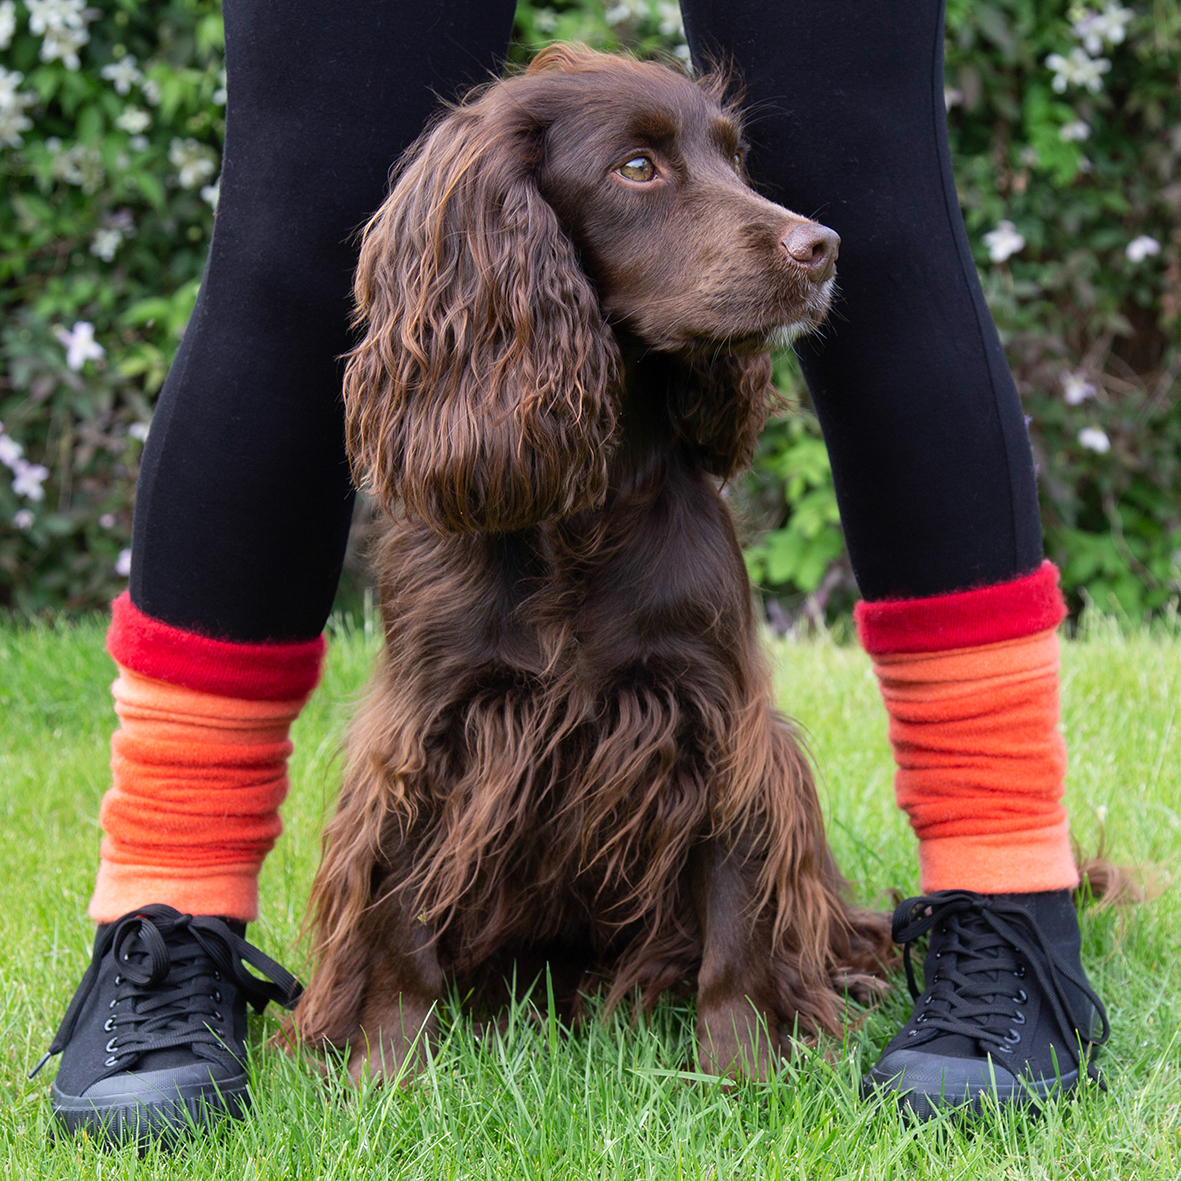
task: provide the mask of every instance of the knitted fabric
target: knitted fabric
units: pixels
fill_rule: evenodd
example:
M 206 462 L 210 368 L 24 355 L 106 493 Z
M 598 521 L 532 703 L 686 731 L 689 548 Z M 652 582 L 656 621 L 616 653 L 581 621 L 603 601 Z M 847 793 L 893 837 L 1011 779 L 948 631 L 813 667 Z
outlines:
M 918 837 L 923 892 L 961 888 L 984 893 L 1030 892 L 1074 887 L 1078 881 L 1062 799 L 1066 760 L 1065 745 L 1058 731 L 1059 654 L 1056 627 L 1064 612 L 1053 566 L 1047 563 L 1036 575 L 984 590 L 888 604 L 872 603 L 857 617 L 863 642 L 871 654 L 890 721 L 889 733 L 897 766 L 896 795 Z M 1006 636 L 969 646 L 950 646 L 963 636 Z M 924 609 L 930 613 L 925 650 L 920 650 Z M 1028 635 L 1005 634 L 1038 624 L 1042 626 Z M 1047 567 L 1053 594 L 1046 595 Z M 989 610 L 977 617 L 982 602 Z
M 288 701 L 254 700 L 207 693 L 154 680 L 122 667 L 112 689 L 121 725 L 112 738 L 113 783 L 102 802 L 100 817 L 104 833 L 100 868 L 89 915 L 99 922 L 112 921 L 135 907 L 154 902 L 167 904 L 185 913 L 220 915 L 248 922 L 257 916 L 257 881 L 260 865 L 283 828 L 277 811 L 288 790 L 287 761 L 292 749 L 287 732 L 305 702 L 303 696 Z

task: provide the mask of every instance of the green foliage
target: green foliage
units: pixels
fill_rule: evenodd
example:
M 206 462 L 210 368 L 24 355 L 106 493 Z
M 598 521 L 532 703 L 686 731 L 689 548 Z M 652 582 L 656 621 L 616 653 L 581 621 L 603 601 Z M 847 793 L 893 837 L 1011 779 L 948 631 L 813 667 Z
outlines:
M 1076 607 L 1086 599 L 1134 618 L 1162 611 L 1181 591 L 1181 414 L 1175 392 L 1181 366 L 1176 334 L 1181 323 L 1181 96 L 1181 7 L 1176 0 L 1141 0 L 1130 9 L 1074 10 L 1068 0 L 948 0 L 947 84 L 953 152 L 968 234 L 1031 421 L 1049 547 Z M 223 31 L 217 0 L 52 1 L 61 28 L 41 27 L 23 0 L 0 0 L 0 457 L 13 479 L 0 479 L 0 603 L 23 613 L 97 606 L 122 587 L 139 448 L 153 405 L 195 299 L 211 228 L 224 123 Z M 815 619 L 845 611 L 854 593 L 818 426 L 807 410 L 767 428 L 753 478 L 731 493 L 761 531 L 748 550 L 749 569 L 781 616 L 800 606 Z M 549 5 L 524 0 L 518 8 L 513 59 L 520 62 L 551 40 L 578 39 L 597 47 L 687 56 L 677 6 L 662 0 L 554 0 Z M 70 367 L 61 335 L 88 324 L 102 353 Z M 780 364 L 782 389 L 806 400 L 798 375 L 786 361 Z M 1111 64 L 1080 69 L 1074 50 Z
M 80 609 L 102 604 L 123 586 L 138 457 L 154 402 L 194 302 L 212 225 L 214 189 L 224 129 L 221 7 L 213 0 L 171 0 L 149 4 L 120 0 L 88 8 L 79 0 L 60 0 L 51 7 L 60 25 L 38 28 L 25 4 L 8 5 L 15 28 L 0 64 L 0 159 L 0 417 L 6 437 L 24 451 L 17 460 L 48 471 L 24 496 L 0 479 L 0 602 L 26 614 L 51 609 Z M 90 324 L 101 353 L 69 362 L 60 334 Z
M 1181 320 L 1181 98 L 1178 87 L 1181 10 L 1174 2 L 1106 6 L 1096 26 L 1097 10 L 1032 0 L 997 0 L 989 5 L 950 0 L 948 12 L 947 75 L 952 101 L 949 118 L 962 206 L 991 309 L 998 323 L 1030 421 L 1049 555 L 1059 563 L 1068 595 L 1135 618 L 1159 612 L 1181 592 L 1181 407 L 1176 398 Z M 1066 83 L 1056 55 L 1069 60 L 1073 51 L 1110 66 L 1089 86 Z M 1006 258 L 992 259 L 984 236 L 1006 219 L 1026 243 Z
M 981 277 L 1026 409 L 1038 470 L 1048 553 L 1062 568 L 1064 586 L 1075 609 L 1088 602 L 1134 619 L 1161 612 L 1181 593 L 1181 408 L 1176 397 L 1181 319 L 1181 104 L 1178 85 L 1181 8 L 1174 2 L 1085 10 L 1064 0 L 948 0 L 946 74 L 951 143 L 961 203 Z M 818 528 L 817 505 L 832 486 L 796 475 L 796 449 L 819 432 L 807 412 L 797 424 L 774 422 L 765 434 L 752 484 L 743 490 L 767 533 L 749 552 L 752 577 L 789 608 L 845 610 L 850 586 L 844 557 L 831 558 L 830 523 Z M 1069 62 L 1073 49 L 1110 63 L 1094 90 L 1085 85 L 1055 86 L 1054 54 Z M 806 396 L 799 378 L 785 367 L 780 385 L 792 396 Z M 816 569 L 827 560 L 828 575 L 817 579 Z

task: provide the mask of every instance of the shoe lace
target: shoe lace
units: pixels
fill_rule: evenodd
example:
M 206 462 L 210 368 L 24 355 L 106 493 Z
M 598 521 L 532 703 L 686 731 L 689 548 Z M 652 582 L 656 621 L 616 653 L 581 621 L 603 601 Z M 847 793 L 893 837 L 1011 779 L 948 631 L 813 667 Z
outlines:
M 153 903 L 110 924 L 97 941 L 91 961 L 49 1048 L 27 1077 L 33 1078 L 51 1057 L 61 1052 L 70 1042 L 77 1020 L 99 979 L 102 961 L 112 949 L 119 966 L 111 1014 L 103 1028 L 114 1034 L 106 1045 L 108 1074 L 130 1069 L 145 1053 L 188 1045 L 200 1057 L 224 1059 L 231 1052 L 212 1022 L 222 1022 L 220 991 L 207 992 L 201 981 L 231 981 L 259 1013 L 272 1000 L 286 1008 L 294 1008 L 303 988 L 290 973 L 249 943 L 216 917 L 181 914 L 170 907 Z M 262 980 L 247 970 L 244 961 L 265 974 Z M 132 1004 L 116 1012 L 116 1007 L 127 999 Z
M 1012 1026 L 1026 1021 L 1019 1006 L 1029 998 L 1023 988 L 1011 989 L 1004 976 L 1026 977 L 1028 963 L 1067 1046 L 1078 1055 L 1080 1023 L 1071 1016 L 1072 1003 L 1064 988 L 1068 982 L 1092 1004 L 1102 1023 L 1101 1035 L 1082 1034 L 1082 1040 L 1098 1047 L 1108 1040 L 1110 1029 L 1105 1007 L 1086 979 L 1048 943 L 1033 917 L 1017 905 L 1006 900 L 965 891 L 948 891 L 907 899 L 898 906 L 893 917 L 892 938 L 904 948 L 903 957 L 910 993 L 917 1002 L 922 995 L 916 983 L 911 957 L 912 942 L 938 926 L 948 937 L 935 956 L 942 961 L 927 985 L 923 1008 L 915 1020 L 915 1045 L 920 1045 L 944 1033 L 973 1037 L 984 1049 L 1010 1054 L 1021 1035 Z

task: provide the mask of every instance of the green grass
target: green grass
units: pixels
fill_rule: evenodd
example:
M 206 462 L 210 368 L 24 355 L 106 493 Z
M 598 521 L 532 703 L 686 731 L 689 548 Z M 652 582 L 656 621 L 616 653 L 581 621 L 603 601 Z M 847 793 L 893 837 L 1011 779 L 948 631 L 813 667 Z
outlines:
M 102 651 L 102 626 L 95 622 L 72 627 L 0 630 L 0 1139 L 0 1177 L 353 1178 L 904 1178 L 1177 1178 L 1181 1173 L 1181 909 L 1175 888 L 1128 913 L 1088 912 L 1084 920 L 1086 966 L 1111 1015 L 1114 1032 L 1104 1062 L 1112 1093 L 1088 1092 L 1036 1119 L 1020 1113 L 994 1114 L 965 1127 L 945 1121 L 915 1130 L 856 1099 L 856 1082 L 905 1014 L 904 986 L 828 1053 L 801 1053 L 772 1084 L 725 1089 L 691 1079 L 691 1013 L 670 1003 L 637 1027 L 617 1018 L 568 1036 L 518 1010 L 503 1035 L 477 1040 L 463 1019 L 451 1023 L 427 1077 L 408 1090 L 372 1091 L 359 1095 L 262 1045 L 275 1019 L 258 1022 L 253 1031 L 254 1113 L 243 1125 L 169 1155 L 101 1152 L 85 1141 L 49 1143 L 48 1069 L 32 1083 L 24 1075 L 47 1046 L 89 958 L 92 929 L 84 915 L 98 850 L 97 804 L 106 786 L 112 667 Z M 1064 726 L 1071 752 L 1068 801 L 1083 848 L 1094 849 L 1104 824 L 1108 852 L 1121 862 L 1156 863 L 1166 880 L 1181 842 L 1181 641 L 1100 628 L 1087 640 L 1064 645 Z M 804 723 L 821 772 L 833 844 L 860 898 L 886 906 L 885 888 L 914 892 L 913 838 L 893 804 L 885 720 L 867 659 L 857 650 L 820 642 L 774 647 L 782 703 Z M 338 739 L 373 654 L 373 636 L 347 630 L 335 638 L 324 683 L 298 723 L 286 834 L 262 872 L 263 916 L 250 937 L 293 968 L 300 966 L 296 932 L 317 854 L 319 823 L 334 790 Z

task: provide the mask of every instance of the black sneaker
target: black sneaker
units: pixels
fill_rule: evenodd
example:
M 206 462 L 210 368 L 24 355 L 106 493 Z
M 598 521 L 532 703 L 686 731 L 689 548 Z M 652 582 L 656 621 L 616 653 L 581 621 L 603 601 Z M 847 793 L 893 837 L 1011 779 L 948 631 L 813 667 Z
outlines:
M 901 1108 L 926 1120 L 941 1106 L 980 1110 L 985 1095 L 1002 1104 L 1036 1104 L 1054 1094 L 1063 1095 L 1077 1085 L 1082 1070 L 1102 1086 L 1089 1052 L 1109 1038 L 1107 1014 L 1081 968 L 1079 924 L 1070 891 L 985 895 L 964 891 L 944 891 L 903 901 L 893 917 L 893 939 L 904 946 L 904 962 L 915 1009 L 904 1028 L 893 1038 L 862 1083 L 862 1096 L 894 1094 Z M 910 944 L 930 931 L 924 968 L 925 988 L 920 994 L 913 973 Z
M 98 928 L 92 959 L 50 1048 L 29 1076 L 35 1075 L 53 1054 L 64 1054 L 51 1091 L 53 1116 L 71 1133 L 85 1128 L 95 1139 L 113 1145 L 171 1139 L 223 1117 L 241 1117 L 249 1105 L 245 1047 L 247 1000 L 260 1012 L 271 999 L 291 1009 L 303 989 L 293 976 L 244 940 L 245 924 L 214 917 L 183 915 L 168 906 L 153 903 Z M 270 978 L 262 981 L 246 970 L 243 959 Z

